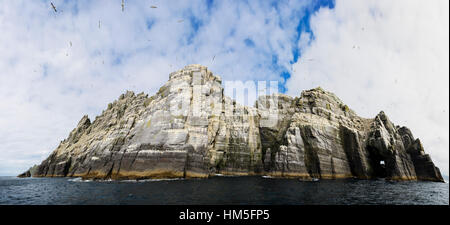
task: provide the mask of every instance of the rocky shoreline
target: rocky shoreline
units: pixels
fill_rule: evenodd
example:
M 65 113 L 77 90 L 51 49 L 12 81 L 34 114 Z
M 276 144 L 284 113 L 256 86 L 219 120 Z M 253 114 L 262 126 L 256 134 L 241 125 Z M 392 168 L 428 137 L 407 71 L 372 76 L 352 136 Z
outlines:
M 231 175 L 263 175 L 275 177 L 310 179 L 326 179 L 357 178 L 364 179 L 385 178 L 391 180 L 423 180 L 444 182 L 440 172 L 426 153 L 419 139 L 414 138 L 409 128 L 394 125 L 382 111 L 372 119 L 361 118 L 335 95 L 320 88 L 304 91 L 296 98 L 281 94 L 260 96 L 253 107 L 242 106 L 224 95 L 221 78 L 212 74 L 206 67 L 199 65 L 191 65 L 170 74 L 169 81 L 152 97 L 143 93 L 137 94 L 128 91 L 111 104 L 93 122 L 85 115 L 77 126 L 49 157 L 39 165 L 23 173 L 18 177 L 81 177 L 85 179 L 136 179 L 159 178 L 207 178 L 216 174 Z

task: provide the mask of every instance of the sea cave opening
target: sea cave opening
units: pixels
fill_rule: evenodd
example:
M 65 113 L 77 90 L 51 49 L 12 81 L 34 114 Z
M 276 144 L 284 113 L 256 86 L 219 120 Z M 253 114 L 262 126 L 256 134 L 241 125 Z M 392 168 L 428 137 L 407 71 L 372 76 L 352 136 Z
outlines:
M 369 150 L 370 154 L 372 171 L 372 177 L 375 178 L 385 178 L 387 175 L 386 166 L 387 160 L 386 162 L 386 157 L 383 157 L 383 155 L 379 153 L 380 152 L 373 148 L 370 148 Z
M 374 177 L 377 178 L 385 178 L 387 173 L 386 172 L 386 168 L 385 161 L 381 159 L 377 159 L 374 164 L 374 168 L 373 166 L 374 172 Z

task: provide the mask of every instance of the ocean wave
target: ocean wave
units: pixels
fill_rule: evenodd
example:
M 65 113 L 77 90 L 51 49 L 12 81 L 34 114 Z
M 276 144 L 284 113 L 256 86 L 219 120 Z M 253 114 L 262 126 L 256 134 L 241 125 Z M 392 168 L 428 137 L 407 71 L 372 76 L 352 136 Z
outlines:
M 73 182 L 91 182 L 94 180 L 90 180 L 88 179 L 84 180 L 80 177 L 76 177 L 78 178 L 73 178 L 68 180 L 68 181 Z
M 118 182 L 129 183 L 135 183 L 139 181 L 135 180 L 121 180 Z
M 96 180 L 99 182 L 113 182 L 115 181 L 111 179 L 108 179 L 104 180 Z
M 214 176 L 221 177 L 242 177 L 242 175 L 234 175 L 220 174 L 214 174 Z
M 120 182 L 129 183 L 146 182 L 152 182 L 167 181 L 171 181 L 184 180 L 184 178 L 164 178 L 160 179 L 150 179 L 134 180 L 136 179 L 132 180 L 120 180 Z
M 166 181 L 171 181 L 184 180 L 184 178 L 166 178 L 164 179 L 148 179 L 138 180 L 138 182 L 151 182 Z

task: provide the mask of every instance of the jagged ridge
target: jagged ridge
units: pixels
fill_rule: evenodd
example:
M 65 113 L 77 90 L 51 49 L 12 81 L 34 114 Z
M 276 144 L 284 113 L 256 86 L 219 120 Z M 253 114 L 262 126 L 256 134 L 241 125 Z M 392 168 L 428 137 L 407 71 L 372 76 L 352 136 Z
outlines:
M 443 181 L 440 171 L 424 151 L 419 139 L 415 139 L 408 128 L 395 126 L 382 111 L 373 119 L 361 118 L 333 94 L 318 88 L 301 92 L 300 98 L 279 94 L 259 97 L 254 107 L 242 106 L 224 95 L 220 77 L 213 75 L 206 67 L 199 65 L 190 65 L 170 74 L 169 81 L 152 97 L 141 93 L 137 95 L 128 91 L 111 104 L 92 123 L 87 116 L 83 117 L 77 126 L 49 157 L 36 167 L 18 176 L 51 177 L 75 177 L 109 179 L 131 179 L 173 177 L 208 177 L 218 173 L 232 175 L 268 175 L 282 177 L 298 177 L 303 179 L 322 178 L 342 178 L 355 177 L 363 179 L 382 177 L 395 180 L 420 180 Z

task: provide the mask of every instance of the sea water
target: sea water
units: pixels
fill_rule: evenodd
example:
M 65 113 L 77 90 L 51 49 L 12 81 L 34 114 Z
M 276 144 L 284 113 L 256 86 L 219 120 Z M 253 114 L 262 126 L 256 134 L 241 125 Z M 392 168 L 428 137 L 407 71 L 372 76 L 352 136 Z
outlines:
M 188 204 L 198 205 L 203 204 L 219 205 L 224 204 L 293 205 L 365 205 L 369 204 L 408 205 L 449 205 L 449 183 L 444 183 L 413 181 L 359 180 L 354 179 L 334 180 L 303 181 L 296 179 L 279 179 L 267 177 L 233 177 L 221 176 L 207 179 L 185 179 L 131 180 L 119 181 L 109 180 L 95 181 L 78 178 L 30 178 L 0 177 L 0 204 L 13 205 L 36 204 L 40 205 L 51 204 L 75 205 L 96 204 L 155 204 L 159 205 Z

